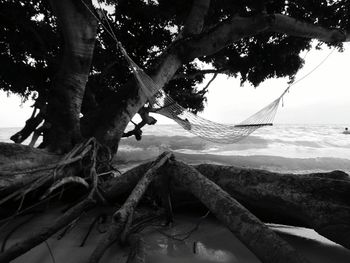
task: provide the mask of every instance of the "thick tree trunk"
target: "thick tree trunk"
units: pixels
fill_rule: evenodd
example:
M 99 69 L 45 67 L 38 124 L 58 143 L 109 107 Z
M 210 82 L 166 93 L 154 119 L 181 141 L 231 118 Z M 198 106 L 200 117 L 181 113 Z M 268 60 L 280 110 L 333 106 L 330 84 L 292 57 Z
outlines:
M 80 124 L 80 113 L 83 96 L 91 65 L 96 35 L 97 23 L 96 19 L 90 14 L 88 10 L 81 1 L 66 0 L 56 1 L 52 0 L 50 3 L 58 20 L 60 31 L 63 37 L 63 42 L 62 58 L 50 92 L 48 102 L 47 121 L 50 125 L 49 129 L 45 134 L 44 139 L 44 143 L 51 151 L 64 152 L 69 150 L 81 139 Z M 86 0 L 86 4 L 91 7 L 91 2 Z
M 96 137 L 98 141 L 106 145 L 111 148 L 113 153 L 117 152 L 119 143 L 125 130 L 127 125 L 135 114 L 144 106 L 148 99 L 146 95 L 135 80 L 130 80 L 123 88 L 122 90 L 118 92 L 113 96 L 106 98 L 106 100 L 93 118 L 95 120 L 92 125 L 89 135 Z M 181 59 L 175 54 L 168 54 L 154 70 L 155 73 L 150 76 L 154 82 L 159 88 L 164 86 L 172 77 L 182 64 Z

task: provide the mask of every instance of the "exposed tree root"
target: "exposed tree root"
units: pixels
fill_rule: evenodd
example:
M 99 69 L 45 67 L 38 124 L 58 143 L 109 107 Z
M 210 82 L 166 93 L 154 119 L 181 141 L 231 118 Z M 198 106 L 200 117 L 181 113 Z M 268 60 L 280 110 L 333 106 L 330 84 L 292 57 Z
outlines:
M 26 220 L 25 220 L 19 224 L 17 225 L 9 232 L 7 234 L 4 238 L 1 246 L 1 250 L 0 251 L 3 252 L 4 252 L 8 240 L 11 236 L 12 235 L 22 226 L 24 225 L 34 218 L 36 216 L 35 214 L 30 217 L 31 218 L 26 218 Z
M 146 260 L 146 255 L 145 250 L 144 241 L 141 236 L 141 235 L 136 234 L 132 234 L 128 236 L 128 240 L 127 240 L 131 248 L 130 249 L 130 250 L 126 263 L 144 263 Z
M 299 263 L 308 261 L 286 242 L 264 224 L 227 193 L 214 183 L 193 168 L 181 162 L 176 161 L 172 163 L 173 169 L 171 169 L 172 173 L 172 179 L 176 181 L 191 192 L 197 198 L 211 210 L 221 222 L 225 224 L 235 235 L 240 240 L 263 262 L 270 263 L 284 263 L 291 262 Z M 181 171 L 181 173 L 174 172 Z
M 265 222 L 285 224 L 311 228 L 327 238 L 349 249 L 350 247 L 350 176 L 340 170 L 327 173 L 303 174 L 282 174 L 269 172 L 264 170 L 250 169 L 208 164 L 193 166 L 198 171 L 215 183 L 246 207 L 251 212 Z M 106 191 L 106 195 L 111 200 L 119 197 L 119 191 L 123 194 L 131 188 L 145 171 L 150 163 L 146 163 L 132 169 L 111 181 Z M 189 205 L 198 205 L 198 200 L 184 190 L 182 185 L 172 179 L 171 184 L 173 206 L 177 206 L 185 203 Z M 176 170 L 178 174 L 183 174 L 183 170 Z
M 85 235 L 80 245 L 80 247 L 83 247 L 85 244 L 93 228 L 96 224 L 97 223 L 100 221 L 103 216 L 104 215 L 99 215 L 95 217 L 89 227 L 88 230 Z
M 209 215 L 210 211 L 207 211 L 205 215 L 199 218 L 199 219 L 193 228 L 192 228 L 188 231 L 183 233 L 173 234 L 168 234 L 160 230 L 157 231 L 169 238 L 178 241 L 184 241 L 190 237 L 194 232 L 198 230 L 201 223 L 205 218 Z
M 263 219 L 264 221 L 296 225 L 312 228 L 319 233 L 329 239 L 349 249 L 350 249 L 350 177 L 343 172 L 338 171 L 305 175 L 285 174 L 272 173 L 267 171 L 214 165 L 198 165 L 196 169 L 221 187 L 240 202 L 251 211 Z
M 18 188 L 9 194 L 4 195 L 0 187 L 0 197 L 7 202 L 22 198 L 41 189 L 41 194 L 37 196 L 38 204 L 61 193 L 54 191 L 59 186 L 63 186 L 67 183 L 89 185 L 90 191 L 87 197 L 78 202 L 49 226 L 11 246 L 0 254 L 0 262 L 8 262 L 48 239 L 52 235 L 61 229 L 69 230 L 75 223 L 84 211 L 100 200 L 111 202 L 128 196 L 123 205 L 114 214 L 108 230 L 101 238 L 90 257 L 89 262 L 98 262 L 108 247 L 117 240 L 122 244 L 130 244 L 130 251 L 127 262 L 145 262 L 144 243 L 139 233 L 150 222 L 159 219 L 159 214 L 134 218 L 135 209 L 148 188 L 152 198 L 154 193 L 160 198 L 168 223 L 172 221 L 172 202 L 176 207 L 181 201 L 201 202 L 243 242 L 262 262 L 307 262 L 302 256 L 258 219 L 254 215 L 270 222 L 291 223 L 283 221 L 287 218 L 297 224 L 313 228 L 320 233 L 346 247 L 350 247 L 348 234 L 350 214 L 350 178 L 342 172 L 302 175 L 276 174 L 265 171 L 212 165 L 201 165 L 193 167 L 174 160 L 171 153 L 165 153 L 159 156 L 156 161 L 141 165 L 111 180 L 106 181 L 98 179 L 98 175 L 107 173 L 105 163 L 97 158 L 99 147 L 93 138 L 86 142 L 76 147 L 54 166 L 45 166 L 50 169 L 40 170 L 44 167 L 24 170 L 30 173 L 27 178 L 21 173 L 18 178 L 26 178 L 26 183 L 16 182 Z M 180 240 L 185 239 L 198 228 L 199 222 L 195 227 L 185 234 L 174 236 Z M 98 218 L 92 223 L 82 242 L 83 246 Z M 17 181 L 8 174 L 6 178 L 13 182 Z M 103 166 L 103 170 L 97 173 L 98 168 Z M 43 192 L 46 199 L 40 200 Z M 18 211 L 19 215 L 28 208 Z M 20 188 L 25 194 L 20 195 Z M 44 174 L 47 178 L 38 176 Z M 14 178 L 19 175 L 13 173 Z M 6 185 L 13 187 L 12 183 Z
M 66 226 L 72 221 L 81 215 L 83 211 L 95 204 L 95 195 L 97 188 L 98 180 L 96 170 L 96 164 L 97 146 L 95 140 L 89 140 L 90 148 L 92 149 L 91 158 L 91 162 L 90 175 L 92 183 L 90 192 L 87 197 L 82 201 L 67 211 L 61 216 L 57 219 L 47 228 L 43 228 L 39 231 L 29 236 L 23 240 L 13 245 L 0 254 L 0 262 L 8 262 L 12 260 L 26 252 L 32 248 L 45 241 L 51 236 L 55 233 L 62 228 Z M 37 186 L 36 182 L 33 183 Z
M 152 181 L 156 175 L 158 169 L 164 165 L 168 160 L 171 156 L 171 153 L 165 153 L 160 156 L 157 159 L 137 184 L 122 207 L 118 211 L 114 213 L 112 223 L 108 231 L 107 232 L 98 243 L 89 260 L 90 263 L 97 263 L 103 255 L 108 246 L 118 238 L 120 238 L 121 242 L 124 243 L 133 219 L 133 214 L 136 207 L 146 190 L 148 186 Z
M 31 235 L 20 242 L 13 245 L 4 252 L 0 254 L 0 262 L 8 262 L 23 254 L 34 247 L 48 239 L 48 238 L 54 234 L 59 230 L 64 227 L 81 214 L 82 212 L 95 203 L 94 199 L 88 197 L 77 205 L 72 208 L 65 213 L 60 217 L 54 221 L 52 225 L 46 228 L 44 228 L 37 232 Z

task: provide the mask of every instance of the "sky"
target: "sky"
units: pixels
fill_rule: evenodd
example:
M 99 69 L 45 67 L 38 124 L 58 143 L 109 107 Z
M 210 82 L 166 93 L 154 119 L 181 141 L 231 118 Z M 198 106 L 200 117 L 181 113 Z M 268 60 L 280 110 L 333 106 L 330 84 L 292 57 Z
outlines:
M 344 53 L 333 52 L 331 56 L 314 72 L 291 88 L 290 92 L 284 97 L 284 107 L 280 107 L 276 116 L 275 123 L 291 124 L 295 123 L 300 124 L 345 124 L 350 125 L 350 74 L 349 70 L 350 66 L 350 43 L 346 43 Z M 240 79 L 228 78 L 223 75 L 219 75 L 209 88 L 208 99 L 204 112 L 200 114 L 203 117 L 216 122 L 225 123 L 237 123 L 242 121 L 268 104 L 278 97 L 284 90 L 287 86 L 288 79 L 271 79 L 266 81 L 256 88 L 249 85 L 240 86 Z M 8 97 L 6 93 L 0 91 L 0 127 L 20 127 L 24 125 L 26 119 L 31 115 L 33 102 L 29 101 L 22 104 L 20 98 L 14 95 Z M 296 81 L 314 69 L 330 52 L 329 48 L 325 48 L 321 51 L 311 51 L 306 56 L 306 62 L 303 68 L 297 73 Z M 160 116 L 156 115 L 159 123 L 173 123 L 173 121 Z M 210 77 L 209 75 L 202 85 L 209 81 Z
M 291 87 L 290 91 L 284 98 L 284 107 L 280 107 L 276 116 L 275 123 L 321 124 L 343 124 L 350 123 L 350 44 L 346 44 L 344 53 L 333 52 L 325 62 L 311 74 Z M 271 79 L 266 81 L 256 88 L 250 85 L 240 86 L 239 80 L 232 78 L 228 79 L 224 76 L 220 76 L 212 85 L 209 90 L 208 101 L 206 109 L 202 115 L 205 118 L 219 122 L 230 123 L 236 123 L 242 121 L 268 104 L 281 95 L 288 85 L 288 79 Z M 321 61 L 330 54 L 330 49 L 326 48 L 321 51 L 311 51 L 306 55 L 304 67 L 297 74 L 296 81 L 307 74 L 320 64 Z

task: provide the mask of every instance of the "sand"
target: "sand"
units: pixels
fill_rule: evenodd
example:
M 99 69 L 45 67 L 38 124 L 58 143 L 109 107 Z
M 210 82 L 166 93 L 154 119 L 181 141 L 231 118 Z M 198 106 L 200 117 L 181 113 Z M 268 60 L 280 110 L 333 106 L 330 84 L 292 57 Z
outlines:
M 260 262 L 232 233 L 223 226 L 213 217 L 209 217 L 200 223 L 199 229 L 184 241 L 176 241 L 160 233 L 159 230 L 171 234 L 184 233 L 193 228 L 201 214 L 181 214 L 176 216 L 173 227 L 148 227 L 143 233 L 146 244 L 147 262 L 152 263 L 168 263 L 179 262 L 186 263 L 223 262 L 255 263 Z M 54 263 L 48 248 L 49 245 L 56 263 L 82 263 L 86 261 L 97 241 L 101 238 L 101 234 L 94 228 L 84 247 L 79 246 L 92 221 L 100 212 L 112 212 L 102 208 L 97 211 L 92 211 L 82 216 L 76 226 L 72 229 L 61 239 L 57 239 L 61 231 L 49 239 L 47 243 L 41 244 L 12 262 L 19 263 Z M 309 229 L 277 225 L 269 225 L 313 263 L 350 263 L 350 251 L 320 236 L 314 231 Z M 7 244 L 7 247 L 20 239 L 21 236 L 25 236 L 50 223 L 61 213 L 61 209 L 57 209 L 28 221 L 31 215 L 11 221 L 6 227 L 1 229 L 1 241 L 11 229 L 22 222 L 27 221 L 25 225 L 21 226 L 11 237 Z M 128 250 L 113 244 L 103 258 L 102 263 L 113 262 L 124 262 L 127 256 Z M 107 225 L 100 225 L 100 229 L 105 229 Z

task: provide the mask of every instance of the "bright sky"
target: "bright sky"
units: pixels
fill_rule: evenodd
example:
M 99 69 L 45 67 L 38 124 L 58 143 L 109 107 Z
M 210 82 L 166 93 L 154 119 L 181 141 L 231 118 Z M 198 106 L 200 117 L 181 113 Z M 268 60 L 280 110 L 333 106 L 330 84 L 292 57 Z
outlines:
M 350 124 L 350 75 L 349 71 L 350 63 L 350 44 L 346 44 L 344 53 L 334 52 L 321 67 L 309 76 L 291 88 L 291 92 L 286 95 L 284 102 L 284 107 L 279 109 L 275 121 L 277 123 L 320 124 Z M 205 111 L 201 115 L 210 120 L 223 123 L 237 123 L 242 121 L 277 98 L 287 86 L 287 79 L 277 79 L 267 80 L 256 89 L 248 85 L 241 87 L 238 79 L 224 77 L 219 75 L 209 88 L 208 100 Z M 21 100 L 16 96 L 12 95 L 8 98 L 5 92 L 0 92 L 0 127 L 19 127 L 23 126 L 25 121 L 30 115 L 32 102 L 28 102 L 21 105 Z M 321 51 L 312 51 L 307 54 L 306 63 L 303 69 L 299 71 L 296 80 L 302 77 L 313 69 L 329 54 L 330 50 L 326 48 Z M 158 123 L 172 123 L 172 121 L 157 115 Z
M 343 124 L 350 123 L 350 76 L 349 72 L 350 62 L 350 44 L 346 44 L 344 53 L 340 53 L 335 51 L 317 70 L 301 81 L 292 86 L 290 91 L 284 98 L 284 107 L 280 107 L 276 116 L 275 123 L 324 124 Z M 238 79 L 221 76 L 217 78 L 210 88 L 209 91 L 208 101 L 206 109 L 202 116 L 208 119 L 219 122 L 236 123 L 242 121 L 262 108 L 274 100 L 284 91 L 287 86 L 288 79 L 271 79 L 266 81 L 256 88 L 248 85 L 241 87 Z M 300 79 L 314 69 L 331 51 L 327 48 L 321 51 L 312 51 L 307 54 L 305 66 L 297 74 L 296 80 Z

